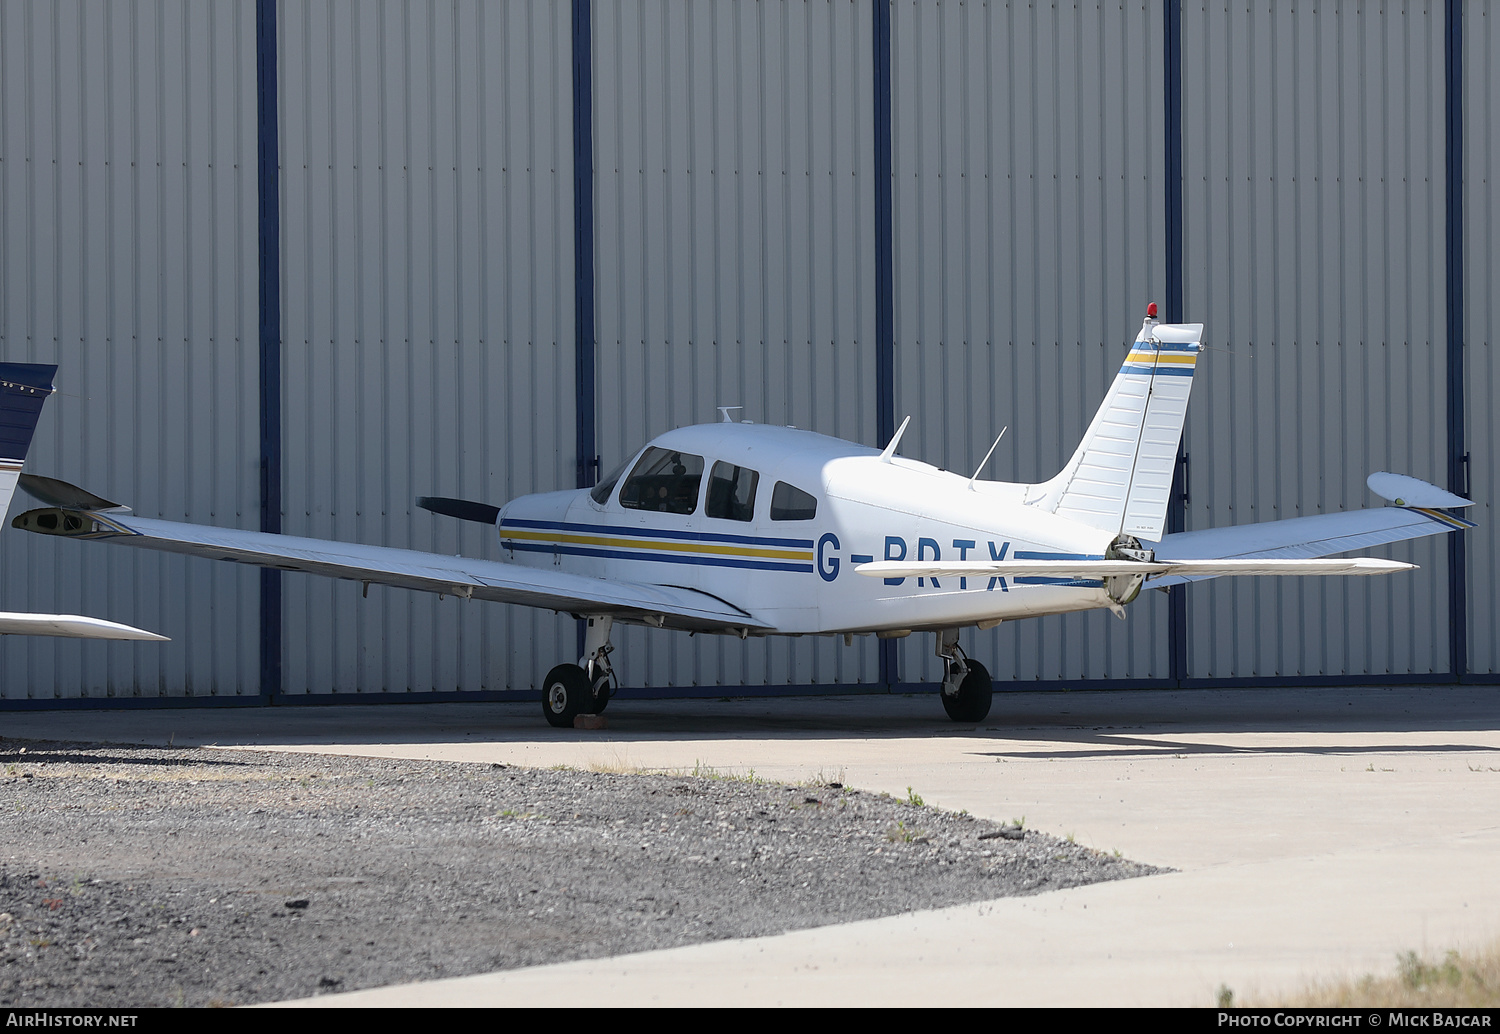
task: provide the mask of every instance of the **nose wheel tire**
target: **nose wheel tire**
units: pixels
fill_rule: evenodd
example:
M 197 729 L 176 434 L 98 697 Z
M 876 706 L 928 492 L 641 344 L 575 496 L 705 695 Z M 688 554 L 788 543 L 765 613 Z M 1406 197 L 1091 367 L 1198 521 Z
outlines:
M 587 676 L 583 669 L 575 664 L 561 664 L 551 669 L 545 678 L 542 689 L 542 708 L 545 719 L 554 727 L 571 728 L 577 715 L 592 712 L 594 702 L 594 695 Z
M 966 659 L 967 673 L 962 681 L 956 694 L 940 693 L 945 711 L 952 721 L 964 723 L 978 723 L 987 717 L 992 704 L 993 684 L 989 673 L 979 662 Z

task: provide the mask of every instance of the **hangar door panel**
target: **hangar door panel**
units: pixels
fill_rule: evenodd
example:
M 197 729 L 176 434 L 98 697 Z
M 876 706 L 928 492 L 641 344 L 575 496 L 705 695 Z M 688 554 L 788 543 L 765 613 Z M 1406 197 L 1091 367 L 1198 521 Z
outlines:
M 872 21 L 868 4 L 812 2 L 669 3 L 653 2 L 597 4 L 594 10 L 594 97 L 598 360 L 598 439 L 605 473 L 653 435 L 677 426 L 716 420 L 718 405 L 741 406 L 737 418 L 795 426 L 870 444 L 875 440 L 872 77 Z M 739 641 L 625 629 L 614 637 L 625 686 L 818 685 L 874 682 L 879 676 L 873 640 L 779 639 Z
M 1480 525 L 1466 534 L 1469 620 L 1467 642 L 1469 672 L 1477 674 L 1500 673 L 1500 586 L 1493 574 L 1500 566 L 1500 533 L 1496 486 L 1500 481 L 1500 425 L 1495 402 L 1500 393 L 1500 260 L 1495 253 L 1495 243 L 1500 237 L 1500 139 L 1494 120 L 1500 117 L 1500 79 L 1493 73 L 1500 58 L 1500 19 L 1490 5 L 1481 0 L 1464 6 L 1464 200 L 1465 413 L 1470 492 L 1477 505 L 1465 512 Z
M 255 46 L 254 5 L 219 1 L 186 4 L 146 1 L 130 4 L 0 3 L 0 350 L 8 361 L 56 363 L 58 392 L 45 404 L 26 470 L 61 477 L 133 506 L 140 516 L 254 529 L 259 525 Z M 7 609 L 89 614 L 152 629 L 171 637 L 171 643 L 132 644 L 10 636 L 0 646 L 0 701 L 253 696 L 259 692 L 258 573 L 232 565 L 6 532 L 0 535 L 1 604 Z M 12 514 L 29 502 L 18 494 Z
M 1187 448 L 1191 457 L 1189 530 L 1382 505 L 1364 486 L 1369 472 L 1392 469 L 1435 482 L 1446 481 L 1442 7 L 1256 4 L 1251 9 L 1183 6 L 1185 293 L 1188 316 L 1207 323 L 1205 369 L 1188 416 Z M 1189 588 L 1189 670 L 1194 677 L 1386 676 L 1442 672 L 1448 669 L 1447 543 L 1438 536 L 1371 552 L 1422 566 L 1420 571 L 1376 579 L 1226 579 Z
M 285 529 L 286 533 L 501 559 L 494 531 L 415 508 L 416 495 L 444 495 L 502 503 L 516 495 L 573 486 L 575 464 L 570 6 L 566 2 L 422 4 L 390 1 L 341 5 L 289 2 L 280 9 L 283 182 Z M 545 612 L 372 587 L 289 574 L 284 577 L 287 693 L 367 693 L 531 689 L 558 658 L 576 654 L 574 621 Z
M 1165 301 L 1161 4 L 1140 2 L 1054 6 L 1019 3 L 894 5 L 892 54 L 896 381 L 897 421 L 913 415 L 901 453 L 969 476 L 1003 427 L 1010 428 L 982 476 L 1001 480 L 1042 481 L 1056 474 L 1072 453 L 1125 357 L 1149 300 Z M 1126 623 L 1100 612 L 1007 623 L 989 632 L 965 631 L 962 643 L 1001 682 L 1023 686 L 1072 679 L 1167 677 L 1166 597 L 1148 592 L 1131 605 Z M 933 683 L 942 677 L 929 635 L 902 642 L 901 681 Z

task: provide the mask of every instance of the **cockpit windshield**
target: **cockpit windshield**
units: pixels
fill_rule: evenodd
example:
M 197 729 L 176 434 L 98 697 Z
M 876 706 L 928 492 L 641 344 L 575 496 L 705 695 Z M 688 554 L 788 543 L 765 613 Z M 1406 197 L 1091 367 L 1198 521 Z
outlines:
M 609 475 L 590 490 L 590 494 L 594 501 L 602 505 L 607 503 L 614 488 L 625 471 L 630 461 L 629 456 L 625 461 L 621 462 Z
M 655 447 L 647 448 L 620 492 L 620 503 L 625 508 L 666 512 L 691 515 L 696 509 L 704 463 L 703 457 Z

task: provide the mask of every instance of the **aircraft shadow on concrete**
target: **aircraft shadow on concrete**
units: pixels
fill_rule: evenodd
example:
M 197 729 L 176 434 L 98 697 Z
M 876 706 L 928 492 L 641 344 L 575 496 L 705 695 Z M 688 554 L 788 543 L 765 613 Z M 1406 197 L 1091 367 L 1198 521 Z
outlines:
M 611 705 L 602 730 L 561 730 L 536 723 L 532 704 L 491 702 L 286 708 L 197 714 L 191 734 L 179 727 L 176 742 L 243 746 L 429 744 L 549 745 L 566 742 L 608 744 L 664 740 L 765 738 L 772 740 L 944 739 L 954 741 L 954 749 L 979 756 L 1084 758 L 1220 754 L 1322 753 L 1331 755 L 1492 751 L 1464 735 L 1500 729 L 1496 687 L 1383 687 L 1377 688 L 1047 692 L 1006 693 L 985 722 L 959 725 L 947 720 L 931 694 L 768 698 L 644 700 L 624 697 Z M 1347 743 L 1342 738 L 1397 733 L 1448 733 L 1441 743 Z M 1300 734 L 1298 743 L 1244 744 L 1225 739 L 1248 734 Z M 1192 736 L 1208 737 L 1210 742 L 1180 742 Z

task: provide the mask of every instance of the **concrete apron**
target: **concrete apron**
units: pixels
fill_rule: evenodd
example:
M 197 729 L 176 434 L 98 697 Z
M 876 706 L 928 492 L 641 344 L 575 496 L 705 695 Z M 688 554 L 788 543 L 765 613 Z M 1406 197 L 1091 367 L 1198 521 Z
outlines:
M 904 797 L 910 787 L 932 805 L 1025 825 L 1178 871 L 1173 874 L 745 940 L 328 996 L 294 1003 L 319 1006 L 624 1004 L 951 1005 L 1212 1005 L 1222 985 L 1239 1000 L 1299 988 L 1309 980 L 1393 972 L 1397 952 L 1472 948 L 1500 936 L 1500 693 L 1493 687 L 1414 688 L 1002 694 L 979 729 L 951 725 L 932 696 L 613 702 L 600 732 L 558 731 L 542 725 L 537 705 L 479 704 L 173 711 L 10 713 L 3 718 L 7 736 L 220 746 L 613 770 L 712 770 L 785 781 L 829 780 Z

